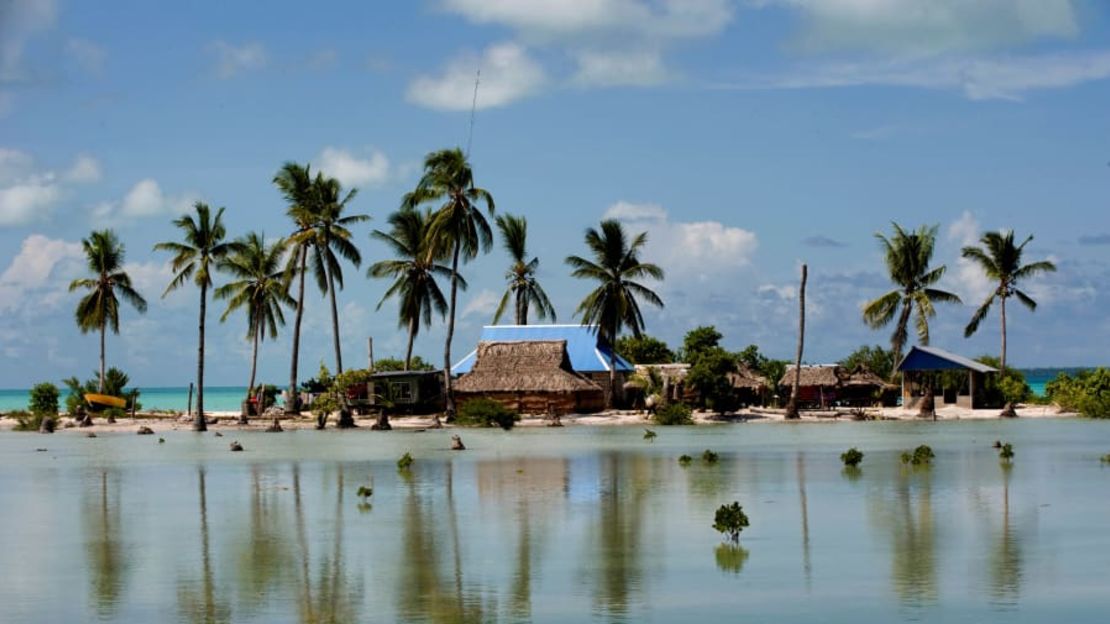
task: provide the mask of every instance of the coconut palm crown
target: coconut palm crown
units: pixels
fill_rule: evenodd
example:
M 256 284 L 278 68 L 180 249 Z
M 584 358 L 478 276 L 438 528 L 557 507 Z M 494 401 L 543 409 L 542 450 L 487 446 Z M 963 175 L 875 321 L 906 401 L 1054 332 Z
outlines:
M 557 320 L 554 308 L 536 277 L 539 264 L 538 256 L 527 260 L 527 222 L 524 217 L 509 215 L 499 215 L 495 222 L 501 234 L 503 246 L 510 256 L 512 263 L 505 275 L 508 286 L 495 312 L 493 323 L 498 323 L 506 310 L 510 300 L 514 302 L 515 324 L 527 325 L 529 309 L 534 306 L 538 319 L 550 318 L 553 323 Z

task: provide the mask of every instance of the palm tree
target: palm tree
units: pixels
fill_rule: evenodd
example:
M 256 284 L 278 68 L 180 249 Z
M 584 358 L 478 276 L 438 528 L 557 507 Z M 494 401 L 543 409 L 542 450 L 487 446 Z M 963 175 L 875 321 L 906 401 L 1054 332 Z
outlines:
M 477 207 L 478 202 L 484 202 L 491 217 L 495 209 L 493 197 L 488 191 L 475 185 L 471 166 L 461 149 L 455 148 L 433 152 L 427 155 L 424 162 L 424 173 L 414 190 L 406 194 L 402 201 L 402 208 L 414 208 L 427 202 L 443 201 L 434 212 L 429 232 L 436 254 L 449 251 L 452 259 L 448 317 L 444 354 L 445 410 L 448 419 L 453 420 L 455 409 L 451 383 L 451 350 L 457 306 L 457 292 L 460 282 L 458 269 L 460 258 L 465 262 L 476 257 L 479 251 L 488 251 L 492 244 L 492 233 L 488 222 Z
M 228 300 L 227 307 L 220 320 L 224 322 L 235 311 L 245 309 L 247 316 L 247 339 L 252 341 L 252 353 L 250 375 L 247 390 L 248 402 L 255 388 L 259 341 L 264 340 L 268 329 L 271 340 L 276 338 L 278 325 L 285 325 L 283 306 L 293 307 L 297 304 L 289 294 L 289 281 L 287 272 L 282 268 L 282 260 L 286 247 L 282 239 L 267 246 L 263 235 L 252 232 L 239 240 L 240 248 L 228 257 L 222 268 L 235 279 L 214 291 L 217 299 Z M 247 410 L 242 410 L 240 424 L 247 424 Z
M 933 287 L 946 273 L 946 265 L 930 268 L 938 226 L 921 226 L 917 230 L 907 232 L 898 223 L 893 223 L 893 236 L 888 238 L 880 233 L 875 234 L 883 251 L 886 267 L 895 289 L 864 305 L 863 320 L 874 329 L 885 327 L 898 316 L 891 338 L 892 351 L 895 365 L 892 369 L 892 377 L 897 374 L 897 365 L 908 337 L 908 327 L 911 316 L 916 312 L 915 324 L 918 341 L 923 345 L 929 345 L 929 318 L 936 316 L 934 303 L 961 303 L 957 295 Z M 932 388 L 927 382 L 925 399 L 922 403 L 922 413 L 932 412 Z
M 515 298 L 515 321 L 517 325 L 527 325 L 529 306 L 535 305 L 539 319 L 551 318 L 553 323 L 556 319 L 555 311 L 546 294 L 536 279 L 536 273 L 539 263 L 538 256 L 526 261 L 527 222 L 525 218 L 511 215 L 497 216 L 496 223 L 502 237 L 503 246 L 509 253 L 513 261 L 506 275 L 508 286 L 495 313 L 493 323 L 498 323 L 505 310 L 510 298 Z
M 801 279 L 799 293 L 799 334 L 796 353 L 794 372 L 791 387 L 791 394 L 785 412 L 785 419 L 800 419 L 798 408 L 798 400 L 800 389 L 800 376 L 804 345 L 805 327 L 805 294 L 808 275 L 808 267 L 805 263 L 801 266 Z
M 387 244 L 398 257 L 394 259 L 378 261 L 368 269 L 368 276 L 376 278 L 393 278 L 393 282 L 378 304 L 378 310 L 389 299 L 395 296 L 399 299 L 398 327 L 408 328 L 408 339 L 404 362 L 404 371 L 410 369 L 414 341 L 422 326 L 431 323 L 433 311 L 444 317 L 448 309 L 446 300 L 435 279 L 437 276 L 450 278 L 451 269 L 439 263 L 433 255 L 432 239 L 429 235 L 432 218 L 431 211 L 408 210 L 403 209 L 391 214 L 388 221 L 392 229 L 387 233 L 375 229 L 370 236 Z M 467 284 L 460 278 L 460 285 L 464 290 Z
M 132 286 L 130 277 L 124 269 L 125 248 L 112 230 L 92 231 L 89 238 L 81 240 L 88 268 L 95 277 L 75 280 L 69 284 L 69 292 L 81 289 L 89 291 L 79 302 L 75 313 L 77 325 L 83 334 L 96 330 L 100 335 L 99 383 L 98 391 L 103 393 L 106 373 L 105 341 L 106 331 L 109 327 L 115 335 L 119 333 L 119 297 L 141 313 L 146 312 L 147 302 Z
M 997 287 L 976 311 L 965 329 L 965 337 L 969 337 L 975 333 L 992 305 L 997 300 L 999 304 L 1001 329 L 1001 353 L 1000 360 L 1001 368 L 1005 371 L 1007 359 L 1007 330 L 1006 299 L 1013 296 L 1030 310 L 1035 311 L 1037 303 L 1015 285 L 1020 281 L 1038 274 L 1056 271 L 1056 266 L 1051 261 L 1040 261 L 1025 265 L 1021 263 L 1024 247 L 1034 238 L 1031 234 L 1019 245 L 1015 245 L 1013 231 L 987 232 L 980 239 L 983 247 L 967 246 L 962 249 L 962 256 L 974 262 L 980 266 L 988 278 L 998 283 Z
M 172 222 L 183 233 L 183 242 L 168 241 L 156 244 L 153 250 L 172 252 L 174 256 L 170 263 L 175 276 L 162 294 L 163 298 L 191 280 L 200 288 L 197 379 L 197 410 L 193 425 L 194 432 L 207 430 L 203 406 L 205 327 L 208 288 L 212 287 L 212 274 L 229 254 L 238 249 L 238 243 L 224 242 L 226 230 L 222 222 L 223 208 L 219 208 L 213 218 L 209 206 L 202 202 L 195 202 L 196 219 L 191 215 L 183 215 Z
M 309 165 L 302 166 L 292 162 L 286 162 L 272 180 L 288 203 L 287 214 L 295 223 L 295 230 L 287 240 L 289 251 L 288 261 L 286 269 L 290 279 L 295 275 L 298 280 L 297 302 L 292 339 L 290 381 L 287 400 L 284 405 L 286 414 L 299 414 L 300 408 L 297 391 L 300 333 L 304 309 L 305 275 L 308 252 L 312 246 L 312 229 L 315 218 L 316 203 L 313 197 L 313 183 Z
M 640 262 L 639 255 L 647 241 L 646 233 L 641 233 L 629 240 L 620 222 L 615 220 L 603 220 L 599 231 L 588 227 L 584 239 L 593 257 L 593 261 L 577 256 L 568 256 L 565 261 L 573 269 L 572 277 L 597 281 L 599 285 L 583 299 L 576 311 L 576 315 L 581 315 L 583 325 L 594 325 L 602 340 L 613 346 L 622 329 L 627 328 L 639 339 L 645 326 L 637 297 L 659 308 L 665 306 L 659 296 L 636 280 L 645 277 L 661 280 L 665 277 L 663 270 L 655 264 Z M 616 391 L 615 354 L 611 351 L 609 371 L 611 389 L 606 400 L 611 408 Z

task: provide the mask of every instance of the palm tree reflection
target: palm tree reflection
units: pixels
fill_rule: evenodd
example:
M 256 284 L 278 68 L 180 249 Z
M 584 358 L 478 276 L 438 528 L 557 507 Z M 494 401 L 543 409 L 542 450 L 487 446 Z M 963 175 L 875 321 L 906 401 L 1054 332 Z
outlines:
M 178 590 L 178 607 L 183 619 L 188 622 L 211 624 L 231 621 L 231 610 L 225 600 L 220 600 L 216 595 L 211 562 L 207 516 L 206 477 L 204 468 L 200 467 L 198 471 L 198 497 L 201 543 L 201 570 L 200 589 L 196 587 L 196 581 L 192 580 L 182 583 Z
M 91 584 L 91 598 L 100 619 L 111 619 L 115 614 L 125 587 L 130 562 L 121 539 L 123 532 L 120 510 L 120 488 L 117 474 L 110 482 L 107 470 L 100 473 L 99 496 L 85 495 L 83 516 L 88 520 L 84 524 L 87 533 L 86 544 Z M 114 496 L 110 494 L 110 485 L 114 487 Z

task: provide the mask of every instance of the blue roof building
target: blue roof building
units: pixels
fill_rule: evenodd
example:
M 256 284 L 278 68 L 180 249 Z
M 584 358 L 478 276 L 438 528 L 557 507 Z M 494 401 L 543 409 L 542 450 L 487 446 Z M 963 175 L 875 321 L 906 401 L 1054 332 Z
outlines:
M 958 406 L 973 409 L 982 407 L 983 400 L 982 396 L 983 377 L 988 374 L 998 373 L 997 369 L 971 359 L 935 347 L 914 345 L 898 365 L 897 370 L 903 373 L 902 382 L 903 407 L 913 408 L 919 405 L 923 394 L 929 387 L 942 399 L 939 403 L 954 403 Z M 936 382 L 931 385 L 924 382 L 929 377 L 940 371 L 967 371 L 967 382 L 950 396 L 943 391 Z
M 611 357 L 615 356 L 615 368 L 618 373 L 634 373 L 634 366 L 626 360 L 613 352 L 612 347 L 597 335 L 596 326 L 576 325 L 494 325 L 483 327 L 479 342 L 550 341 L 565 341 L 570 365 L 573 371 L 582 374 L 608 373 Z M 474 365 L 477 355 L 476 348 L 451 368 L 453 375 L 461 375 L 470 372 Z

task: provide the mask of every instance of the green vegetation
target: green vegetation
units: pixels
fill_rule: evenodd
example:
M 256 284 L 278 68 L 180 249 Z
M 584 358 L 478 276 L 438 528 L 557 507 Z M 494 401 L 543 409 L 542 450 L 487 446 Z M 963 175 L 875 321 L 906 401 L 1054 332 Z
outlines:
M 723 335 L 713 326 L 699 326 L 687 332 L 684 338 L 680 358 L 684 361 L 692 364 L 703 354 L 709 350 L 719 348 Z
M 511 263 L 506 275 L 508 286 L 495 312 L 492 323 L 497 324 L 503 315 L 510 300 L 513 300 L 515 325 L 528 325 L 528 311 L 534 306 L 539 319 L 550 318 L 553 323 L 557 320 L 555 310 L 536 278 L 539 262 L 538 256 L 527 261 L 527 221 L 524 217 L 505 214 L 496 217 L 496 224 L 501 235 L 503 247 L 510 255 Z
M 664 271 L 655 264 L 641 262 L 639 256 L 648 239 L 645 231 L 630 238 L 618 220 L 603 220 L 599 229 L 589 228 L 584 236 L 593 260 L 574 255 L 566 257 L 566 263 L 573 269 L 571 275 L 576 278 L 594 281 L 598 285 L 581 302 L 576 311 L 584 324 L 596 324 L 601 338 L 609 344 L 614 344 L 624 327 L 637 337 L 642 335 L 644 324 L 639 299 L 661 309 L 664 305 L 660 297 L 637 280 L 648 278 L 659 280 L 664 278 Z M 607 400 L 610 408 L 617 393 L 615 361 L 611 361 L 609 366 L 610 388 Z
M 653 443 L 657 436 L 657 434 L 655 431 L 649 429 L 645 429 L 643 439 Z
M 693 460 L 691 456 L 684 454 L 678 457 L 678 461 L 679 465 L 684 467 L 689 466 Z
M 1007 442 L 1002 444 L 1000 448 L 999 454 L 999 458 L 1007 462 L 1011 461 L 1015 455 L 1013 449 L 1012 444 Z
M 33 414 L 47 416 L 52 418 L 57 416 L 59 409 L 59 390 L 57 386 L 52 383 L 44 382 L 35 385 L 30 392 L 30 398 L 28 406 L 28 410 Z
M 72 377 L 62 380 L 68 391 L 65 401 L 67 412 L 71 417 L 75 417 L 80 410 L 89 411 L 96 411 L 101 409 L 97 406 L 90 406 L 84 399 L 85 394 L 98 392 L 111 396 L 128 399 L 127 410 L 140 410 L 142 405 L 137 402 L 139 390 L 126 388 L 130 377 L 120 369 L 113 367 L 107 370 L 103 376 L 103 386 L 98 375 L 94 370 L 92 378 L 83 383 L 79 381 L 77 377 Z M 114 422 L 113 413 L 104 411 L 109 418 L 109 422 Z M 98 390 L 103 387 L 103 391 Z
M 686 383 L 697 392 L 704 406 L 722 415 L 736 407 L 736 401 L 733 387 L 728 374 L 736 371 L 736 360 L 734 356 L 716 345 L 696 352 L 696 356 L 690 360 L 691 365 L 686 378 Z
M 15 420 L 16 424 L 12 429 L 16 431 L 23 431 L 51 433 L 55 430 L 56 424 L 56 420 L 48 414 L 44 413 L 33 413 L 21 410 L 7 412 L 6 416 Z
M 914 449 L 912 453 L 909 451 L 903 451 L 901 455 L 901 460 L 903 464 L 911 464 L 915 466 L 930 465 L 935 457 L 933 450 L 927 445 L 920 445 Z
M 406 452 L 397 460 L 397 468 L 402 471 L 406 471 L 411 468 L 414 462 L 414 458 L 412 456 L 410 452 Z
M 392 372 L 408 370 L 413 371 L 431 371 L 435 370 L 435 366 L 424 360 L 419 355 L 412 356 L 406 369 L 405 361 L 397 358 L 383 358 L 374 362 L 374 372 Z
M 735 543 L 721 543 L 715 549 L 715 558 L 718 569 L 734 574 L 739 574 L 749 556 L 749 551 Z
M 1103 463 L 1110 463 L 1110 453 L 1103 455 L 1099 460 Z
M 718 462 L 720 456 L 716 452 L 706 449 L 702 455 L 702 459 L 705 463 L 710 464 L 714 464 Z
M 724 535 L 734 543 L 738 542 L 739 536 L 743 529 L 749 526 L 749 519 L 743 511 L 741 505 L 736 501 L 728 505 L 723 505 L 718 508 L 715 514 L 713 528 Z
M 675 356 L 666 343 L 649 335 L 644 334 L 639 336 L 623 336 L 616 341 L 616 349 L 618 353 L 633 364 L 661 364 L 670 363 L 675 360 Z
M 507 431 L 512 429 L 516 422 L 520 420 L 520 416 L 495 400 L 484 398 L 476 398 L 465 402 L 459 409 L 455 421 L 456 425 L 464 427 L 499 427 Z
M 666 426 L 679 425 L 694 425 L 691 408 L 686 405 L 681 403 L 668 403 L 657 410 L 652 419 L 658 424 Z
M 854 370 L 861 365 L 882 378 L 889 379 L 893 376 L 896 356 L 893 352 L 878 345 L 871 346 L 863 345 L 858 348 L 849 355 L 838 362 L 844 369 Z
M 789 362 L 784 360 L 771 359 L 761 353 L 757 345 L 752 344 L 736 354 L 737 361 L 763 376 L 773 389 L 784 375 Z
M 1094 418 L 1110 418 L 1110 369 L 1101 367 L 1093 370 L 1082 371 L 1074 375 L 1062 373 L 1055 379 L 1046 384 L 1046 396 L 1063 410 L 1076 412 L 1084 416 Z
M 840 455 L 840 458 L 844 465 L 850 467 L 856 467 L 861 463 L 864 457 L 864 453 L 853 447 Z

